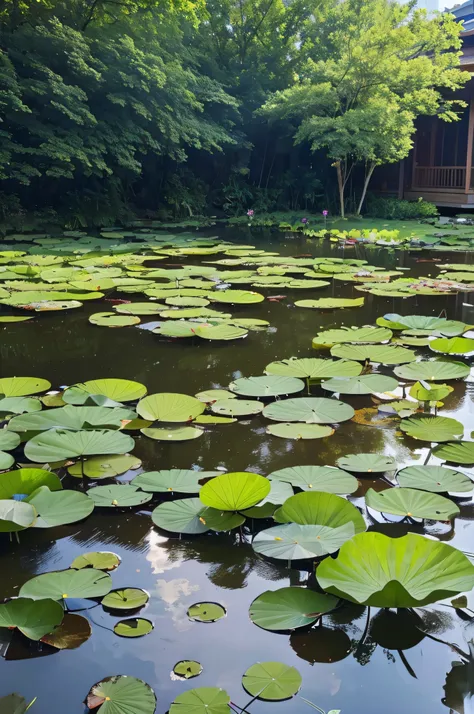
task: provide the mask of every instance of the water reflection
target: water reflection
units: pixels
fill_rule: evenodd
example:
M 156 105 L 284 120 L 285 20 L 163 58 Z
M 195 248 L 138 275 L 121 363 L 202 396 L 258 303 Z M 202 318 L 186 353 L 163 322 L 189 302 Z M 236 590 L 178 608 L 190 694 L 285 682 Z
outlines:
M 455 711 L 459 714 L 472 714 L 474 710 L 474 645 L 472 642 L 469 647 L 470 652 L 470 656 L 468 660 L 463 662 L 459 661 L 453 662 L 451 670 L 447 674 L 445 683 L 443 687 L 444 691 L 444 696 L 441 700 L 444 705 L 450 709 L 450 714 Z

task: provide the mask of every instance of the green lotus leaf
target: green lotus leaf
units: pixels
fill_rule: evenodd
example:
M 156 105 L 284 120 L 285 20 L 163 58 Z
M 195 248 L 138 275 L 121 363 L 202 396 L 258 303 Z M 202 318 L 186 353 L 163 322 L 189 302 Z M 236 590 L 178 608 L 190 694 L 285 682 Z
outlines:
M 41 304 L 50 302 L 57 303 L 75 303 L 79 302 L 81 305 L 84 300 L 93 300 L 103 298 L 104 294 L 98 291 L 90 292 L 75 292 L 47 290 L 39 291 L 21 291 L 14 295 L 10 295 L 8 299 L 2 300 L 3 303 L 9 305 L 17 307 L 32 307 L 39 306 L 41 309 Z
M 133 315 L 120 315 L 110 312 L 101 312 L 90 315 L 88 319 L 91 324 L 113 328 L 118 328 L 135 325 L 140 323 L 140 318 Z
M 206 307 L 210 302 L 208 299 L 201 297 L 171 296 L 166 298 L 166 304 L 177 307 Z
M 178 338 L 194 337 L 196 334 L 197 324 L 194 322 L 182 320 L 176 320 L 174 321 L 166 322 L 162 323 L 151 331 L 155 334 L 161 335 L 165 337 Z
M 15 458 L 10 454 L 3 451 L 0 451 L 0 471 L 6 470 L 10 468 L 14 465 L 15 461 Z
M 0 316 L 0 323 L 13 323 L 29 321 L 29 320 L 33 319 L 33 316 L 21 316 L 17 315 L 13 316 L 8 316 L 2 315 L 4 316 Z
M 344 359 L 378 363 L 385 365 L 396 365 L 411 362 L 415 360 L 416 356 L 414 352 L 408 349 L 394 345 L 359 345 L 339 344 L 331 348 L 331 356 L 338 357 Z M 333 375 L 336 376 L 347 376 L 345 375 Z
M 157 421 L 177 423 L 190 421 L 203 412 L 205 408 L 204 404 L 196 398 L 184 394 L 172 393 L 160 393 L 150 395 L 140 400 L 137 406 L 137 412 L 142 417 L 153 421 Z
M 89 455 L 118 454 L 123 454 L 133 450 L 135 443 L 131 437 L 120 432 L 107 430 L 75 431 L 67 431 L 58 429 L 40 433 L 25 444 L 25 456 L 30 460 L 37 463 L 55 462 L 70 458 L 76 458 Z
M 302 391 L 305 386 L 303 381 L 293 377 L 271 376 L 256 376 L 258 377 L 240 378 L 235 380 L 229 385 L 229 389 L 237 394 L 244 396 L 260 398 L 281 396 L 296 393 Z
M 99 551 L 95 552 L 87 552 L 76 557 L 72 562 L 70 567 L 74 569 L 93 568 L 97 570 L 112 571 L 116 569 L 121 564 L 121 558 L 115 553 L 107 551 Z
M 345 343 L 366 344 L 371 343 L 378 344 L 390 340 L 393 335 L 392 331 L 382 327 L 368 326 L 357 328 L 343 328 L 327 330 L 319 333 L 313 338 L 312 343 L 314 348 L 319 349 L 322 347 Z
M 302 587 L 285 587 L 277 590 L 264 592 L 255 599 L 250 606 L 249 613 L 252 622 L 265 630 L 280 631 L 292 630 L 313 624 L 321 615 L 333 609 L 337 604 L 337 598 Z
M 288 498 L 294 494 L 293 489 L 290 484 L 282 481 L 273 481 L 269 480 L 271 487 L 267 496 L 256 506 L 246 509 L 241 513 L 247 517 L 256 519 L 263 518 L 271 518 L 277 506 L 284 503 Z
M 45 599 L 39 602 L 28 598 L 20 597 L 12 599 L 0 604 L 0 628 L 17 628 L 29 639 L 37 641 L 60 624 L 64 616 L 64 612 L 60 603 L 56 602 L 52 599 Z
M 261 413 L 265 405 L 258 401 L 251 400 L 231 399 L 228 398 L 224 399 L 219 399 L 211 404 L 211 411 L 217 414 L 230 417 L 249 416 Z
M 245 690 L 251 695 L 265 701 L 281 701 L 292 697 L 298 693 L 302 683 L 302 678 L 297 669 L 279 662 L 263 662 L 251 666 L 244 674 L 242 680 L 242 684 Z
M 102 606 L 112 610 L 134 610 L 143 607 L 149 600 L 150 596 L 145 590 L 138 588 L 122 588 L 124 589 L 111 590 L 102 600 Z
M 432 384 L 422 381 L 424 382 L 417 382 L 411 386 L 409 392 L 410 396 L 419 401 L 432 401 L 436 402 L 443 399 L 453 391 L 453 387 L 445 384 L 438 384 L 436 383 Z
M 285 468 L 271 473 L 268 478 L 272 480 L 278 480 L 289 483 L 293 486 L 300 488 L 305 491 L 315 491 L 338 494 L 349 494 L 355 492 L 359 485 L 357 479 L 350 474 L 338 468 L 327 466 L 317 466 L 309 465 L 307 466 L 298 466 Z
M 202 425 L 210 424 L 211 425 L 218 425 L 234 423 L 238 420 L 237 419 L 228 417 L 215 416 L 207 414 L 208 415 L 204 414 L 197 417 L 194 421 L 195 424 Z
M 394 391 L 398 386 L 398 380 L 388 376 L 377 374 L 368 374 L 355 377 L 338 377 L 323 381 L 320 385 L 323 389 L 337 393 L 362 395 L 360 394 L 374 394 Z
M 209 530 L 203 517 L 206 507 L 199 498 L 195 498 L 177 500 L 170 502 L 163 502 L 154 509 L 151 515 L 154 524 L 166 531 L 196 535 L 204 533 Z
M 224 399 L 235 399 L 236 395 L 231 392 L 227 390 L 221 389 L 210 389 L 198 393 L 194 396 L 201 401 L 207 404 L 211 404 L 216 401 Z
M 271 484 L 264 476 L 247 472 L 226 473 L 209 480 L 202 488 L 200 492 L 200 499 L 203 504 L 212 508 L 223 511 L 240 511 L 254 506 L 265 498 L 270 492 Z
M 37 432 L 58 428 L 78 431 L 91 428 L 120 429 L 123 421 L 133 419 L 136 413 L 127 408 L 89 407 L 78 407 L 67 405 L 66 406 L 45 411 L 20 415 L 11 419 L 7 428 L 13 432 Z M 1 431 L 0 433 L 0 449 L 1 447 Z
M 195 334 L 202 339 L 213 340 L 230 340 L 243 338 L 247 336 L 248 332 L 247 330 L 231 325 L 220 324 L 216 325 L 196 325 Z
M 4 714 L 25 714 L 35 702 L 36 698 L 28 704 L 25 698 L 15 693 L 13 693 L 0 698 L 0 711 Z
M 432 340 L 429 344 L 429 348 L 434 352 L 445 354 L 449 354 L 457 356 L 471 355 L 474 354 L 474 339 L 471 339 L 463 337 L 454 337 L 450 338 L 439 338 Z
M 308 308 L 328 310 L 335 309 L 340 309 L 354 307 L 359 307 L 363 306 L 365 298 L 356 298 L 352 299 L 348 298 L 325 298 L 301 300 L 295 302 L 295 306 L 299 307 Z
M 0 450 L 7 451 L 15 449 L 20 443 L 20 438 L 18 434 L 14 433 L 14 431 L 9 431 L 5 428 L 0 428 Z
M 173 674 L 178 678 L 187 680 L 198 676 L 202 673 L 203 669 L 202 665 L 199 662 L 190 660 L 182 660 L 175 665 L 173 669 Z
M 446 460 L 447 461 L 460 464 L 474 464 L 474 442 L 461 441 L 437 445 L 433 450 L 433 453 L 437 458 Z
M 46 391 L 51 388 L 50 382 L 44 379 L 31 377 L 6 377 L 4 378 L 0 378 L 0 394 L 4 397 L 21 397 L 39 393 Z
M 321 587 L 328 592 L 356 603 L 378 607 L 395 608 L 419 607 L 472 589 L 474 585 L 474 567 L 463 553 L 452 546 L 410 533 L 400 538 L 390 538 L 380 533 L 371 532 L 357 535 L 342 546 L 336 559 L 329 558 L 320 563 L 317 572 L 317 579 Z
M 151 500 L 152 496 L 137 489 L 137 487 L 130 484 L 96 486 L 88 490 L 87 494 L 97 507 L 131 507 L 141 505 Z
M 208 602 L 200 602 L 188 607 L 187 614 L 189 618 L 195 621 L 206 623 L 212 623 L 224 618 L 226 615 L 226 611 L 224 607 L 218 603 Z
M 356 362 L 348 360 L 336 360 L 313 358 L 290 358 L 285 360 L 269 363 L 264 370 L 268 374 L 302 378 L 317 380 L 333 377 L 357 376 L 361 373 L 362 367 Z
M 338 528 L 349 523 L 353 524 L 354 532 L 358 533 L 366 530 L 366 524 L 359 510 L 351 503 L 345 499 L 332 493 L 318 492 L 303 492 L 290 497 L 274 514 L 274 520 L 279 523 L 287 523 L 291 522 L 303 525 L 310 525 L 327 526 L 333 528 Z
M 134 456 L 127 455 L 120 455 L 98 456 L 88 458 L 80 462 L 74 464 L 68 467 L 68 473 L 75 477 L 80 478 L 84 475 L 93 479 L 101 479 L 114 477 L 122 474 L 131 469 L 139 468 L 141 464 L 140 460 Z
M 140 430 L 142 434 L 152 439 L 162 441 L 186 441 L 195 439 L 203 435 L 203 430 L 192 426 L 185 426 L 181 427 L 161 428 L 145 428 Z
M 281 422 L 267 426 L 266 433 L 277 437 L 298 440 L 303 440 L 325 438 L 334 435 L 334 429 L 328 426 L 317 424 Z
M 170 707 L 169 714 L 228 714 L 230 698 L 227 692 L 219 688 L 207 687 L 202 687 L 184 692 L 177 696 Z
M 0 501 L 0 532 L 17 532 L 30 527 L 35 523 L 37 515 L 35 508 L 31 505 L 22 501 L 6 499 Z
M 431 335 L 435 333 L 449 337 L 460 335 L 467 330 L 467 325 L 462 322 L 431 316 L 424 316 L 416 315 L 402 316 L 398 314 L 387 314 L 377 320 L 377 324 L 382 324 L 387 327 L 397 330 L 401 329 L 420 330 L 430 331 Z
M 437 493 L 447 492 L 460 493 L 468 493 L 473 491 L 474 487 L 474 482 L 466 475 L 459 471 L 441 466 L 419 465 L 414 465 L 405 468 L 398 472 L 397 477 L 398 482 L 401 487 L 412 488 Z
M 351 472 L 358 473 L 383 473 L 387 471 L 392 471 L 396 469 L 396 462 L 394 457 L 368 453 L 363 453 L 359 454 L 350 454 L 344 457 L 337 459 L 336 463 L 339 468 L 346 469 Z
M 273 527 L 259 532 L 251 544 L 255 551 L 268 557 L 289 561 L 293 560 L 320 557 L 337 551 L 343 543 L 354 535 L 354 524 L 350 522 L 340 527 L 332 527 L 321 525 L 302 525 L 294 523 Z
M 69 598 L 92 598 L 105 596 L 111 590 L 112 582 L 111 576 L 96 569 L 75 570 L 71 569 L 59 571 L 48 572 L 32 578 L 22 586 L 19 593 L 20 597 L 26 597 L 35 600 L 42 600 L 50 598 L 57 601 Z
M 134 638 L 145 636 L 151 632 L 154 628 L 153 623 L 147 619 L 141 618 L 130 618 L 118 621 L 114 626 L 114 633 L 121 637 Z
M 354 411 L 351 406 L 340 401 L 332 399 L 309 397 L 302 397 L 300 398 L 286 399 L 275 402 L 267 406 L 263 409 L 263 415 L 271 420 L 289 422 L 304 422 L 307 424 L 324 424 L 337 423 L 349 420 L 354 416 Z
M 392 341 L 395 343 L 403 346 L 414 347 L 428 347 L 433 338 L 431 336 L 425 337 L 408 336 L 403 333 L 398 337 Z
M 60 625 L 51 632 L 42 637 L 41 641 L 59 650 L 68 649 L 76 649 L 89 639 L 92 633 L 92 629 L 87 618 L 79 615 L 67 612 L 64 617 Z
M 94 503 L 89 497 L 82 493 L 70 490 L 61 490 L 51 491 L 45 484 L 39 487 L 28 497 L 27 502 L 32 505 L 37 513 L 37 518 L 32 527 L 39 528 L 49 528 L 76 522 L 84 519 L 91 514 L 94 509 Z
M 42 407 L 40 399 L 33 397 L 7 397 L 0 400 L 0 415 L 15 414 L 19 414 L 27 412 L 31 412 L 40 411 Z
M 207 298 L 213 302 L 231 304 L 254 304 L 264 301 L 264 296 L 257 292 L 244 290 L 238 290 L 229 289 L 225 290 L 221 290 L 208 294 Z
M 42 486 L 46 486 L 52 491 L 57 491 L 63 488 L 60 480 L 56 474 L 46 470 L 35 468 L 23 468 L 1 474 L 0 482 L 0 499 L 11 499 L 18 495 L 30 495 L 35 491 Z
M 93 686 L 87 696 L 86 703 L 89 708 L 95 710 L 100 706 L 100 714 L 146 714 L 154 714 L 156 707 L 156 697 L 150 686 L 143 681 L 130 676 L 118 675 L 104 680 Z
M 198 493 L 201 487 L 199 481 L 220 475 L 221 471 L 198 471 L 182 469 L 173 469 L 141 473 L 132 480 L 131 484 L 136 487 L 144 491 L 151 493 L 165 493 L 169 492 L 184 493 Z
M 140 399 L 146 395 L 147 391 L 146 387 L 142 384 L 138 382 L 130 380 L 113 378 L 104 378 L 79 383 L 64 392 L 64 401 L 70 404 L 78 405 L 82 405 L 86 403 L 90 395 L 99 395 L 118 403 L 133 401 Z M 75 389 L 72 396 L 71 389 Z
M 369 489 L 366 495 L 366 502 L 367 506 L 377 511 L 385 513 L 407 517 L 447 521 L 459 514 L 459 507 L 450 500 L 436 494 L 409 488 L 390 488 L 380 492 Z
M 52 392 L 54 393 L 49 393 L 40 398 L 41 403 L 45 406 L 55 408 L 66 406 L 66 402 L 64 402 L 63 398 L 63 392 Z M 30 411 L 37 411 L 35 410 L 27 410 Z
M 394 371 L 397 376 L 405 380 L 422 381 L 437 381 L 463 379 L 469 375 L 469 366 L 463 362 L 447 361 L 439 359 L 435 360 L 416 362 L 396 367 Z
M 462 436 L 464 429 L 463 425 L 458 421 L 454 419 L 446 417 L 426 415 L 417 415 L 409 418 L 402 419 L 400 423 L 400 429 L 409 436 L 416 439 L 432 442 L 441 442 L 453 440 L 456 436 Z
M 137 316 L 142 315 L 153 315 L 157 314 L 164 309 L 163 306 L 155 302 L 141 302 L 125 304 L 120 304 L 115 306 L 115 310 L 120 314 Z

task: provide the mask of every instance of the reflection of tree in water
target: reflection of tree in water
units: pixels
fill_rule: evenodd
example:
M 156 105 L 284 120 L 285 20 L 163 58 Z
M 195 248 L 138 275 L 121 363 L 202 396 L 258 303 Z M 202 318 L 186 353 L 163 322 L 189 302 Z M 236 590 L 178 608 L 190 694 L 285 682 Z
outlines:
M 447 674 L 444 686 L 444 696 L 441 700 L 444 705 L 449 708 L 450 712 L 456 712 L 459 714 L 471 714 L 474 710 L 474 642 L 469 642 L 469 659 L 462 661 L 456 661 L 452 663 L 452 668 Z

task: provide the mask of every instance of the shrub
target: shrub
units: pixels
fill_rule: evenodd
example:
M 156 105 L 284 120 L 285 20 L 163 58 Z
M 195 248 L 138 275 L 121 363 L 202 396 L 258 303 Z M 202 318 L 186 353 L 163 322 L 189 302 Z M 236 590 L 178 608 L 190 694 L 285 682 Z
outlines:
M 425 219 L 438 216 L 438 210 L 435 204 L 425 201 L 421 197 L 416 201 L 401 200 L 396 198 L 390 198 L 371 196 L 368 202 L 366 215 L 373 217 L 385 219 L 396 219 L 400 220 L 413 219 Z

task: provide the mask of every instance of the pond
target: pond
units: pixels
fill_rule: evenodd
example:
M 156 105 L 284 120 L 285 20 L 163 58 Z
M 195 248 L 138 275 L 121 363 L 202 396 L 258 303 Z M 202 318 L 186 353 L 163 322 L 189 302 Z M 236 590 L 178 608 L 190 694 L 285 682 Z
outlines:
M 19 534 L 19 542 L 5 534 L 0 538 L 0 598 L 17 595 L 20 587 L 36 574 L 69 568 L 75 558 L 89 551 L 112 551 L 120 557 L 121 565 L 111 573 L 114 588 L 143 588 L 151 598 L 139 614 L 153 623 L 154 629 L 142 638 L 118 637 L 112 630 L 119 617 L 99 605 L 82 612 L 92 625 L 92 636 L 75 650 L 56 651 L 15 637 L 0 664 L 0 697 L 14 691 L 35 702 L 32 714 L 81 714 L 87 710 L 83 702 L 93 684 L 109 676 L 126 674 L 146 681 L 157 695 L 157 714 L 165 714 L 178 694 L 196 687 L 222 687 L 238 707 L 244 707 L 251 697 L 241 686 L 242 675 L 252 664 L 272 660 L 296 667 L 303 680 L 299 695 L 282 702 L 253 701 L 247 711 L 252 714 L 303 714 L 314 710 L 304 699 L 327 711 L 397 714 L 401 711 L 434 714 L 469 711 L 474 667 L 441 639 L 469 653 L 464 633 L 468 611 L 462 613 L 449 606 L 450 598 L 418 610 L 426 637 L 407 615 L 371 609 L 372 624 L 366 633 L 367 607 L 351 603 L 325 616 L 315 626 L 282 633 L 259 628 L 249 618 L 249 605 L 265 591 L 308 583 L 311 560 L 279 560 L 258 555 L 252 547 L 251 533 L 275 525 L 272 519 L 248 522 L 241 531 L 190 535 L 167 532 L 155 526 L 149 515 L 165 496 L 155 493 L 152 501 L 132 509 L 97 508 L 86 520 L 53 528 L 31 528 Z M 55 389 L 97 378 L 119 378 L 141 382 L 151 394 L 169 392 L 190 395 L 213 388 L 225 389 L 236 379 L 262 374 L 269 363 L 292 357 L 330 356 L 312 349 L 312 338 L 325 329 L 370 325 L 387 313 L 439 316 L 474 324 L 474 301 L 468 290 L 441 295 L 419 294 L 406 299 L 356 291 L 356 283 L 330 280 L 328 286 L 313 290 L 232 285 L 234 289 L 256 290 L 267 298 L 257 304 L 231 305 L 233 317 L 266 320 L 270 326 L 247 334 L 247 338 L 224 341 L 165 338 L 145 328 L 159 316 L 143 316 L 140 325 L 114 329 L 88 323 L 88 315 L 111 309 L 113 299 L 143 301 L 145 296 L 107 291 L 105 299 L 87 301 L 80 309 L 36 313 L 32 321 L 1 325 L 0 376 L 28 375 L 47 379 Z M 370 394 L 337 396 L 360 416 L 336 425 L 333 436 L 303 440 L 281 438 L 267 432 L 269 421 L 261 414 L 240 418 L 234 423 L 207 426 L 199 439 L 166 443 L 130 431 L 136 443 L 133 454 L 141 460 L 141 467 L 116 477 L 121 484 L 143 472 L 171 469 L 196 469 L 266 474 L 297 465 L 334 465 L 347 454 L 369 453 L 394 457 L 397 469 L 413 464 L 444 462 L 429 452 L 429 442 L 412 439 L 400 430 L 398 417 L 375 411 L 383 398 Z M 437 263 L 472 263 L 470 254 L 392 250 L 383 246 L 347 245 L 289 234 L 221 229 L 220 239 L 287 256 L 359 259 L 384 270 L 400 270 L 402 277 L 438 275 Z M 465 551 L 472 551 L 474 509 L 470 494 L 456 500 L 461 513 L 453 520 L 410 523 L 366 509 L 364 497 L 369 489 L 380 491 L 390 485 L 380 477 L 365 473 L 348 499 L 363 512 L 370 530 L 393 536 L 422 532 Z M 472 378 L 448 382 L 454 388 L 437 414 L 460 420 L 468 440 L 474 424 Z M 295 307 L 295 300 L 365 297 L 364 306 L 324 310 Z M 220 603 L 227 615 L 212 624 L 192 621 L 186 611 L 198 602 Z M 184 265 L 205 265 L 223 255 L 175 257 L 148 263 L 146 267 L 177 268 Z M 171 675 L 175 663 L 192 659 L 202 664 L 202 674 L 186 682 Z M 66 474 L 63 487 L 81 489 L 81 482 Z M 310 388 L 313 397 L 333 396 L 315 383 Z M 372 372 L 393 376 L 393 366 L 376 365 Z M 474 477 L 467 465 L 455 469 Z M 427 346 L 416 352 L 430 357 Z M 27 464 L 21 454 L 16 463 Z

